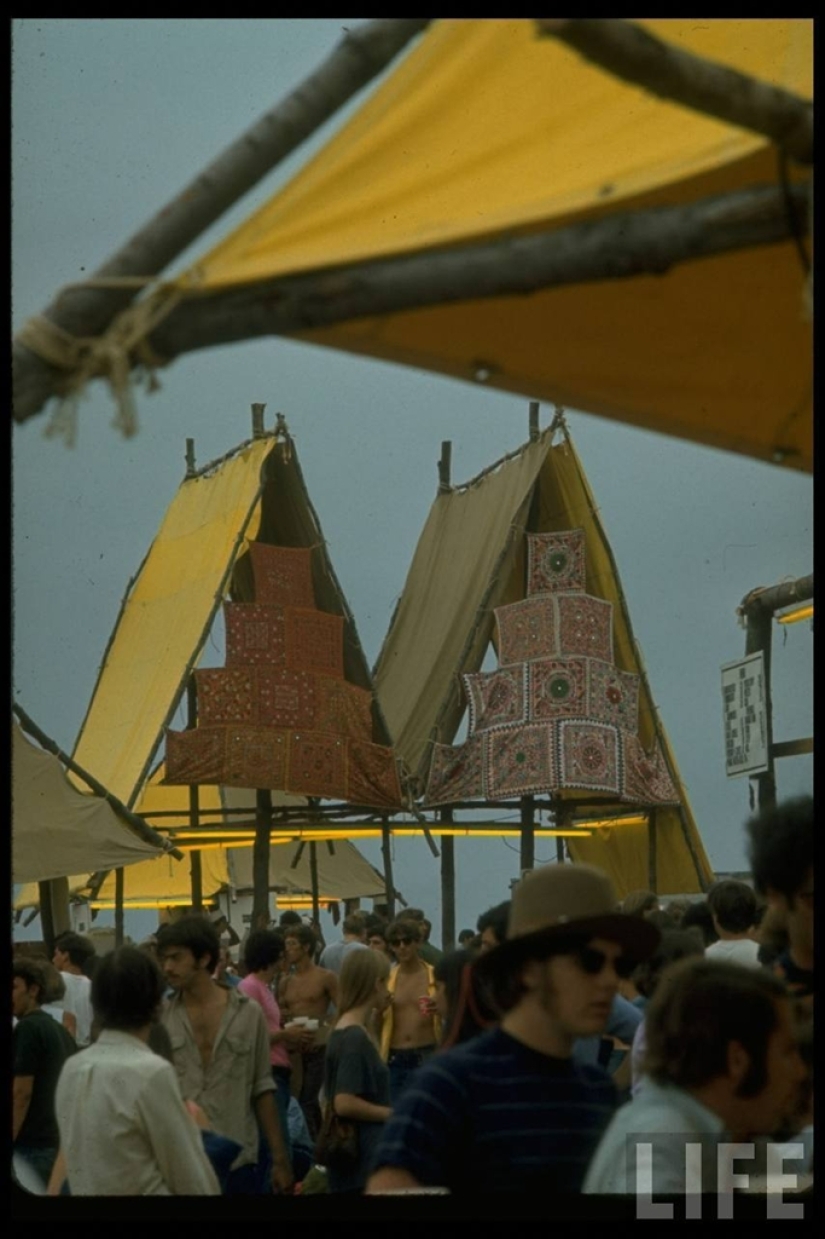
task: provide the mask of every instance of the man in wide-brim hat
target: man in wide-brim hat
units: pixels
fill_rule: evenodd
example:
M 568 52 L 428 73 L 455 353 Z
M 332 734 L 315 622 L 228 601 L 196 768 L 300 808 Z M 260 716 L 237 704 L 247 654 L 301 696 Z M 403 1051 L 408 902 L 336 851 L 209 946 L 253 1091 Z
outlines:
M 580 1191 L 588 1163 L 617 1103 L 614 1085 L 602 1068 L 576 1063 L 571 1056 L 575 1040 L 603 1032 L 620 979 L 654 951 L 659 939 L 659 929 L 645 920 L 618 911 L 616 894 L 607 875 L 592 865 L 547 865 L 527 875 L 514 889 L 506 939 L 474 962 L 502 1013 L 499 1025 L 451 1049 L 436 1054 L 418 1073 L 415 1087 L 401 1099 L 387 1124 L 367 1191 L 373 1193 L 442 1185 L 454 1193 Z

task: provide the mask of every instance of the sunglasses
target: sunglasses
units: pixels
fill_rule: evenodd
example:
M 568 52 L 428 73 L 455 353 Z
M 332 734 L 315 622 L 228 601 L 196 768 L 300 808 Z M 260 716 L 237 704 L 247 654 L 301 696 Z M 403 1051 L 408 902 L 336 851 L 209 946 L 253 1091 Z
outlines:
M 609 956 L 602 951 L 589 947 L 582 947 L 573 953 L 578 965 L 585 974 L 596 976 L 601 973 L 609 961 Z M 625 955 L 620 955 L 611 962 L 617 976 L 621 979 L 628 979 L 637 966 L 637 960 Z
M 389 946 L 394 947 L 401 945 L 410 945 L 413 943 L 414 939 L 410 937 L 401 937 L 399 938 L 394 938 L 389 940 Z

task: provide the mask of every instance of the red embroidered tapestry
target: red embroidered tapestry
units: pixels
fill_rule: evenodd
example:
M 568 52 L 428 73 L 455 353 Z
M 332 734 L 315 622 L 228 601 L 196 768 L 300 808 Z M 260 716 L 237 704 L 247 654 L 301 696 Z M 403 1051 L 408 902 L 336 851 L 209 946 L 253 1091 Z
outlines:
M 312 548 L 292 548 L 272 546 L 261 542 L 254 542 L 249 545 L 254 577 L 256 602 L 267 605 L 304 607 L 311 608 L 315 605 L 311 568 Z
M 253 542 L 250 549 L 256 597 L 255 603 L 225 603 L 226 667 L 197 670 L 198 726 L 185 732 L 166 732 L 166 780 L 170 784 L 211 784 L 276 790 L 396 810 L 403 805 L 397 764 L 392 749 L 373 743 L 372 693 L 344 680 L 343 648 L 344 618 L 315 608 L 312 589 L 310 548 L 276 548 Z
M 551 591 L 568 590 L 585 591 L 585 535 L 582 529 L 559 533 L 528 534 L 528 595 Z

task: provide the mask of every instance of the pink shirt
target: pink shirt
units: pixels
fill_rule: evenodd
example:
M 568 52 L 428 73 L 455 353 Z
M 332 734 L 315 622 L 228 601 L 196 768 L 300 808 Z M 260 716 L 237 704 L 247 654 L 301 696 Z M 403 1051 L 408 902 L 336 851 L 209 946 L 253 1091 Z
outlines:
M 278 1004 L 271 990 L 253 974 L 249 974 L 239 982 L 238 989 L 259 1004 L 263 1011 L 269 1033 L 281 1031 L 281 1016 Z M 274 1044 L 270 1043 L 270 1061 L 272 1066 L 290 1068 L 291 1064 L 289 1055 L 284 1042 Z

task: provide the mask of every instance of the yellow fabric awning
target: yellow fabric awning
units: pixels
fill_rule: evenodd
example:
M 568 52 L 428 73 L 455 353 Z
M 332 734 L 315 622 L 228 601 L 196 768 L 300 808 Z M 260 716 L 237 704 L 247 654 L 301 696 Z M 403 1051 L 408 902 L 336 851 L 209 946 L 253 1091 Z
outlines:
M 554 231 L 621 212 L 684 204 L 731 191 L 779 183 L 777 152 L 766 138 L 641 91 L 587 62 L 555 39 L 539 37 L 533 19 L 437 19 L 415 47 L 326 146 L 284 187 L 175 283 L 191 296 L 379 258 L 459 249 L 471 243 Z M 367 317 L 299 334 L 303 340 L 472 380 L 483 369 L 491 386 L 808 471 L 812 469 L 812 334 L 805 307 L 806 278 L 795 243 L 785 242 L 682 263 L 664 274 L 575 285 L 523 296 L 482 298 L 439 307 Z M 674 45 L 810 99 L 813 87 L 813 21 L 807 18 L 673 19 L 642 19 L 639 25 Z
M 125 804 L 132 806 L 183 686 L 187 670 L 197 661 L 213 618 L 228 586 L 228 574 L 245 537 L 254 538 L 259 518 L 262 466 L 273 447 L 272 437 L 252 442 L 213 474 L 183 481 L 128 595 L 125 599 L 73 755 L 79 765 L 96 772 L 96 777 Z

